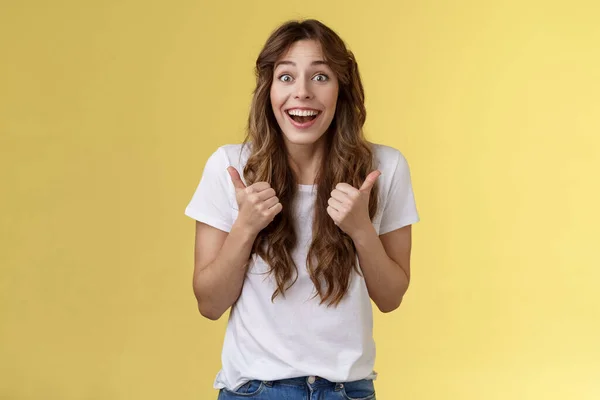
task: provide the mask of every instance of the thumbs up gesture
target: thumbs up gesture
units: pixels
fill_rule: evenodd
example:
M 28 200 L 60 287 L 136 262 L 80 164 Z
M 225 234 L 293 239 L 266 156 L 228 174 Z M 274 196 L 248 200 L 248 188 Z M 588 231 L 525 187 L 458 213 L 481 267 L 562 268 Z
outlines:
M 331 193 L 328 203 L 327 212 L 334 221 L 335 224 L 352 238 L 358 232 L 371 224 L 368 208 L 370 195 L 371 191 L 381 172 L 377 170 L 370 173 L 366 178 L 359 190 L 346 183 L 339 183 Z
M 236 199 L 239 209 L 238 218 L 236 222 L 242 224 L 254 235 L 256 235 L 269 224 L 282 209 L 282 205 L 277 197 L 274 189 L 266 182 L 257 182 L 247 187 L 241 179 L 238 171 L 233 167 L 229 167 L 227 170 L 230 176 L 236 192 Z

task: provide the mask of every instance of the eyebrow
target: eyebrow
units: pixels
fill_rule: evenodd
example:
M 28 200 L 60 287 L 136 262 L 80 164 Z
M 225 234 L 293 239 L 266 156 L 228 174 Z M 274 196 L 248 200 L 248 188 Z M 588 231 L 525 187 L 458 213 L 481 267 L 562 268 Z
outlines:
M 296 66 L 296 63 L 289 61 L 284 60 L 282 61 L 276 62 L 274 68 L 276 68 L 280 65 L 287 65 Z M 328 65 L 328 63 L 326 61 L 322 60 L 318 60 L 311 62 L 311 66 L 320 65 Z

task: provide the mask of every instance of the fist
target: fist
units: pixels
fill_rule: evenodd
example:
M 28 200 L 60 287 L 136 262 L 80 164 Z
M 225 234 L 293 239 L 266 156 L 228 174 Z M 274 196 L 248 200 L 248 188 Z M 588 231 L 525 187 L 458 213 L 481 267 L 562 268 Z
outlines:
M 266 182 L 257 182 L 247 187 L 241 179 L 238 171 L 232 166 L 227 169 L 236 192 L 236 199 L 239 209 L 238 219 L 236 222 L 246 227 L 253 234 L 257 234 L 269 224 L 282 209 L 282 205 L 277 197 L 274 189 Z
M 378 169 L 370 173 L 361 187 L 358 189 L 346 183 L 341 183 L 337 184 L 335 189 L 331 192 L 331 196 L 328 201 L 327 212 L 337 226 L 353 239 L 359 232 L 366 230 L 372 224 L 369 215 L 369 202 L 371 191 L 381 173 Z

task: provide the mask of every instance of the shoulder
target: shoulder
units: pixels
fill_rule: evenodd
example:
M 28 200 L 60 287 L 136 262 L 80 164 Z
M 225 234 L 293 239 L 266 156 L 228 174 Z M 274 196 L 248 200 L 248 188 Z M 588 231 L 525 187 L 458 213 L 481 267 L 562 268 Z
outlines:
M 241 143 L 235 144 L 225 144 L 218 147 L 215 151 L 215 153 L 220 154 L 222 158 L 224 156 L 227 160 L 232 161 L 238 159 L 243 158 L 249 154 L 249 144 L 245 145 Z
M 220 180 L 230 183 L 230 178 L 227 169 L 230 166 L 235 168 L 240 175 L 243 182 L 246 183 L 243 175 L 243 171 L 245 167 L 251 151 L 249 144 L 237 143 L 239 144 L 225 144 L 220 146 L 211 154 L 206 162 L 204 173 L 216 176 Z
M 393 147 L 381 144 L 375 143 L 370 143 L 371 147 L 372 147 L 375 160 L 375 164 L 381 172 L 385 174 L 386 171 L 394 173 L 398 166 L 404 167 L 408 165 L 405 157 L 400 150 Z
M 215 166 L 227 168 L 229 166 L 233 166 L 237 168 L 242 167 L 245 165 L 250 153 L 249 145 L 244 145 L 240 143 L 238 144 L 225 144 L 218 147 L 209 157 L 209 162 L 215 165 Z

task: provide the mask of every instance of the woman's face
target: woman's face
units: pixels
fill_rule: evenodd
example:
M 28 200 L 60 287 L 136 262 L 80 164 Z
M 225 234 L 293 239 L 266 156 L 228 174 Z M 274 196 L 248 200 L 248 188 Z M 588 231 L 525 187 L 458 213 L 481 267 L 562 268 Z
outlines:
M 275 64 L 273 80 L 270 92 L 270 97 L 274 114 L 284 136 L 284 142 L 294 144 L 312 144 L 318 141 L 328 129 L 335 114 L 338 91 L 338 81 L 333 72 L 325 62 L 319 43 L 312 40 L 302 40 L 294 43 L 289 49 Z

